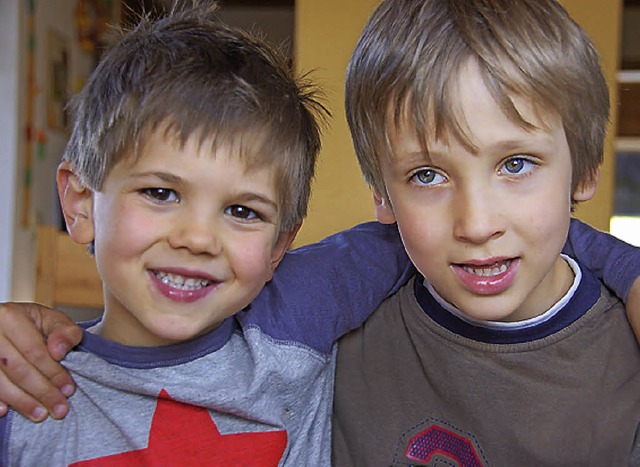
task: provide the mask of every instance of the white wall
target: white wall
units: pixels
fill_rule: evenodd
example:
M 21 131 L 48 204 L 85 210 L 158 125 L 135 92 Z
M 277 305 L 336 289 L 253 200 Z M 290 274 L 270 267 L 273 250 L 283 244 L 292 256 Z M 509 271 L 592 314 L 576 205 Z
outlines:
M 0 301 L 5 301 L 11 299 L 14 234 L 14 224 L 17 211 L 16 206 L 16 182 L 18 174 L 17 158 L 19 142 L 18 113 L 18 81 L 19 59 L 18 51 L 20 46 L 19 35 L 19 5 L 23 3 L 19 0 L 0 0 L 0 91 L 2 98 L 2 103 L 0 107 L 0 159 L 2 163 L 2 169 L 0 173 Z
M 40 145 L 32 139 L 30 201 L 26 216 L 27 223 L 23 222 L 23 182 L 24 178 L 27 76 L 28 56 L 28 0 L 0 0 L 0 94 L 2 101 L 0 108 L 0 159 L 3 163 L 0 173 L 0 301 L 25 301 L 34 299 L 35 259 L 35 227 L 40 224 L 61 225 L 55 186 L 55 170 L 66 144 L 68 133 L 63 129 L 50 128 L 47 121 L 47 101 L 50 81 L 49 50 L 51 33 L 56 34 L 67 42 L 69 51 L 68 93 L 73 93 L 80 89 L 92 69 L 94 60 L 92 55 L 82 50 L 78 45 L 75 21 L 76 0 L 31 0 L 35 6 L 35 96 L 32 107 L 33 114 L 32 129 L 45 136 Z

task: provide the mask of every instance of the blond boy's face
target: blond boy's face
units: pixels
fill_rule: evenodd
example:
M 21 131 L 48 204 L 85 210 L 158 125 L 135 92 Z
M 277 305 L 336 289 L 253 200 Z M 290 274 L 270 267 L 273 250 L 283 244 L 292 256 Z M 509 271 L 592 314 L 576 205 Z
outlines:
M 442 297 L 473 319 L 511 321 L 527 319 L 543 313 L 569 289 L 574 275 L 559 254 L 567 238 L 571 209 L 571 159 L 566 137 L 558 114 L 538 114 L 526 100 L 515 100 L 516 107 L 524 118 L 539 129 L 527 132 L 507 118 L 490 95 L 474 63 L 469 62 L 459 77 L 459 96 L 466 124 L 477 151 L 471 152 L 454 138 L 428 141 L 430 156 L 426 157 L 416 136 L 406 125 L 391 134 L 393 158 L 381 162 L 389 199 L 376 198 L 378 219 L 388 223 L 397 221 L 406 250 L 416 266 Z M 575 199 L 584 201 L 593 195 L 595 183 L 576 190 Z
M 101 334 L 105 337 L 128 345 L 149 346 L 185 340 L 209 331 L 250 303 L 269 279 L 293 237 L 279 230 L 281 214 L 273 169 L 265 168 L 249 168 L 233 154 L 220 147 L 213 156 L 207 142 L 200 147 L 192 137 L 182 149 L 172 140 L 155 131 L 142 147 L 140 157 L 134 162 L 130 158 L 119 163 L 110 171 L 101 191 L 93 194 L 92 224 L 97 264 L 104 283 L 105 311 Z

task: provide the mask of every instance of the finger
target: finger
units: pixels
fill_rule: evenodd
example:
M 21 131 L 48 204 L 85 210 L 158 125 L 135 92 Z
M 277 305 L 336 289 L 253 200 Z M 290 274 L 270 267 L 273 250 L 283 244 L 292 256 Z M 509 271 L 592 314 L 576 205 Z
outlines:
M 34 324 L 33 313 L 24 313 L 22 305 L 5 304 L 0 306 L 0 369 L 3 377 L 0 381 L 0 400 L 15 408 L 20 414 L 33 419 L 40 419 L 42 407 L 55 418 L 63 417 L 69 409 L 65 396 L 57 387 L 63 387 L 67 393 L 73 392 L 73 382 L 64 368 L 49 355 L 44 339 Z
M 638 341 L 640 342 L 640 278 L 637 278 L 634 282 L 628 294 L 626 302 L 626 308 L 628 319 L 630 323 Z
M 82 329 L 75 324 L 69 321 L 70 322 L 55 322 L 43 329 L 43 333 L 47 336 L 47 346 L 50 354 L 55 360 L 59 361 L 74 347 L 79 344 L 82 339 Z
M 0 365 L 0 399 L 23 415 L 33 420 L 41 420 L 46 418 L 47 411 L 53 418 L 63 418 L 68 411 L 68 403 L 64 394 L 43 374 L 18 352 L 1 350 Z M 62 373 L 66 374 L 65 370 L 56 362 Z M 47 351 L 42 342 L 42 347 Z
M 48 413 L 45 407 L 40 404 L 33 398 L 9 381 L 4 374 L 0 374 L 0 378 L 1 396 L 4 400 L 0 404 L 1 409 L 0 413 L 2 416 L 6 415 L 9 405 L 17 412 L 35 422 L 41 421 L 47 418 Z
M 24 353 L 26 358 L 46 377 L 68 397 L 73 393 L 73 381 L 67 371 L 56 362 L 61 360 L 72 348 L 79 344 L 82 338 L 82 329 L 73 322 L 67 315 L 62 312 L 35 304 L 24 304 L 29 316 L 46 340 L 48 353 L 44 353 L 42 347 L 35 345 L 35 338 L 32 334 L 33 329 L 30 325 L 28 329 L 24 328 L 24 335 L 16 339 L 15 346 Z
M 72 321 L 65 313 L 33 303 L 20 304 L 28 314 L 47 341 L 47 346 L 52 357 L 57 360 L 61 360 L 72 348 L 79 344 L 82 339 L 82 329 Z

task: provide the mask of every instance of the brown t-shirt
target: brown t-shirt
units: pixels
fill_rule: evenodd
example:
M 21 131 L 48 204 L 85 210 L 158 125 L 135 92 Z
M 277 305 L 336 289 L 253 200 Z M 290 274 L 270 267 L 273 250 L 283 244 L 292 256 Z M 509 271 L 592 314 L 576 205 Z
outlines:
M 622 304 L 596 283 L 588 272 L 570 301 L 558 314 L 559 320 L 577 306 L 585 307 L 573 321 L 543 337 L 512 343 L 493 343 L 465 337 L 438 323 L 417 303 L 413 280 L 381 305 L 364 326 L 344 337 L 339 344 L 334 411 L 334 462 L 336 466 L 437 465 L 549 466 L 584 465 L 613 466 L 640 465 L 639 443 L 636 435 L 640 421 L 640 352 Z

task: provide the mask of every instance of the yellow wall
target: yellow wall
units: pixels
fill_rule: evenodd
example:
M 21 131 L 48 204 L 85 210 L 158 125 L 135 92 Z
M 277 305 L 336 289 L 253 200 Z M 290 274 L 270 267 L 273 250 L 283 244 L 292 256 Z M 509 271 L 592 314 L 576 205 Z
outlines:
M 315 70 L 314 76 L 326 91 L 328 105 L 333 115 L 330 128 L 325 132 L 323 149 L 316 179 L 308 217 L 296 241 L 296 246 L 316 241 L 332 233 L 366 220 L 374 220 L 370 192 L 362 180 L 352 146 L 343 110 L 344 92 L 343 88 L 346 66 L 360 32 L 378 0 L 296 0 L 295 26 L 296 64 L 300 71 Z M 616 89 L 614 85 L 618 59 L 618 37 L 622 0 L 564 0 L 563 3 L 574 17 L 591 35 L 599 49 L 612 92 Z M 597 197 L 579 209 L 578 216 L 600 229 L 608 231 L 613 201 L 613 138 L 608 138 L 606 160 L 601 177 Z
M 323 149 L 313 190 L 309 214 L 296 241 L 296 246 L 316 241 L 330 234 L 364 221 L 374 219 L 371 197 L 368 188 L 362 179 L 350 138 L 344 113 L 344 79 L 346 67 L 359 35 L 377 0 L 297 0 L 295 6 L 295 46 L 296 65 L 299 71 L 315 70 L 313 75 L 325 91 L 332 117 L 323 139 Z
M 623 0 L 609 0 L 605 2 L 601 0 L 561 0 L 561 2 L 573 17 L 590 35 L 598 50 L 611 95 L 611 124 L 605 148 L 605 161 L 601 170 L 599 186 L 595 197 L 590 201 L 579 207 L 575 215 L 598 229 L 608 231 L 613 209 L 615 182 L 615 164 L 614 151 L 615 125 L 617 101 L 616 73 L 618 69 L 620 55 L 619 38 L 621 29 L 622 9 Z

